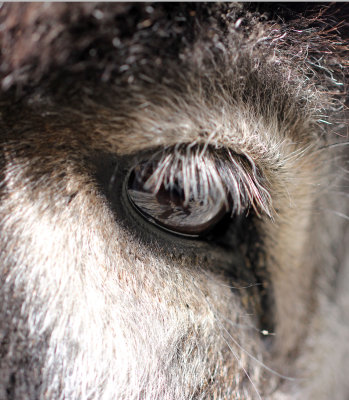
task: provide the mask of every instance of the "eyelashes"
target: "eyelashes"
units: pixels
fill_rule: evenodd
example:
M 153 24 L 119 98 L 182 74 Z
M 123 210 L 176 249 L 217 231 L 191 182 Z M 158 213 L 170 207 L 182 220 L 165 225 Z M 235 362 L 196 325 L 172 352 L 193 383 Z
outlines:
M 127 193 L 130 202 L 139 213 L 150 222 L 177 234 L 197 237 L 205 234 L 210 230 L 226 215 L 232 216 L 247 213 L 252 207 L 258 215 L 262 214 L 271 215 L 271 199 L 267 189 L 262 183 L 263 178 L 252 161 L 246 157 L 232 153 L 227 149 L 216 149 L 202 146 L 186 145 L 178 145 L 155 153 L 148 161 L 138 163 L 130 172 L 127 183 Z

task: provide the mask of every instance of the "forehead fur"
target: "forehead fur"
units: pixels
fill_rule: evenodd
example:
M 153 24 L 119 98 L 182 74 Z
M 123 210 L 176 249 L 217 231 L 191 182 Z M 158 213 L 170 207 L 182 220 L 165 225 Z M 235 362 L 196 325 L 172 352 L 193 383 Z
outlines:
M 83 137 L 89 132 L 99 138 L 104 138 L 114 151 L 120 153 L 134 152 L 154 146 L 163 146 L 199 141 L 236 149 L 257 159 L 266 158 L 278 162 L 280 149 L 286 137 L 305 144 L 314 131 L 318 136 L 327 129 L 328 123 L 340 118 L 338 112 L 332 117 L 332 111 L 344 109 L 345 104 L 348 44 L 345 35 L 348 25 L 345 18 L 346 6 L 322 4 L 309 7 L 305 5 L 276 5 L 277 16 L 269 4 L 227 3 L 136 3 L 95 4 L 91 3 L 52 3 L 8 4 L 1 7 L 0 39 L 2 48 L 0 59 L 0 77 L 5 97 L 10 92 L 29 94 L 27 98 L 31 104 L 41 97 L 40 118 L 53 100 L 51 114 L 59 112 L 81 116 Z
M 131 74 L 133 69 L 160 66 L 164 59 L 203 61 L 205 51 L 216 53 L 228 45 L 244 37 L 244 47 L 267 46 L 271 55 L 276 51 L 287 58 L 296 58 L 314 64 L 312 69 L 322 76 L 323 69 L 342 76 L 348 47 L 343 35 L 348 29 L 347 16 L 349 8 L 341 4 L 336 6 L 325 4 L 309 7 L 305 5 L 280 5 L 232 3 L 209 4 L 199 3 L 140 3 L 136 4 L 128 3 L 101 4 L 95 3 L 45 3 L 17 4 L 6 3 L 1 6 L 0 13 L 1 22 L 0 31 L 1 54 L 0 59 L 0 75 L 3 89 L 19 84 L 23 87 L 35 84 L 45 76 L 45 80 L 61 70 L 78 73 L 91 71 L 103 81 L 108 81 L 116 74 L 124 73 Z M 201 46 L 196 46 L 193 55 L 191 45 L 201 38 Z M 274 21 L 273 10 L 277 10 L 278 16 Z

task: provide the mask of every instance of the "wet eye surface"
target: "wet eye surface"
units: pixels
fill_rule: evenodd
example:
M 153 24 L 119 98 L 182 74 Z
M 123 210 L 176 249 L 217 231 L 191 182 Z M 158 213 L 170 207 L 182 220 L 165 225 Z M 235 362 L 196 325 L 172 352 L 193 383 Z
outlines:
M 237 154 L 233 157 L 229 151 L 224 152 L 200 147 L 195 148 L 183 145 L 182 147 L 171 148 L 154 155 L 150 160 L 139 162 L 131 169 L 127 177 L 125 187 L 128 200 L 135 210 L 147 221 L 168 231 L 182 236 L 201 237 L 209 232 L 226 216 L 242 215 L 251 208 L 259 208 L 267 212 L 268 199 L 262 186 L 258 182 L 245 160 Z
M 214 227 L 228 212 L 228 207 L 222 196 L 217 196 L 207 198 L 196 182 L 190 182 L 189 187 L 185 188 L 186 183 L 181 176 L 174 177 L 173 182 L 162 182 L 156 186 L 156 182 L 153 177 L 155 170 L 154 164 L 144 163 L 135 167 L 130 174 L 127 183 L 127 192 L 129 200 L 134 207 L 144 218 L 153 223 L 174 233 L 196 237 L 206 233 Z

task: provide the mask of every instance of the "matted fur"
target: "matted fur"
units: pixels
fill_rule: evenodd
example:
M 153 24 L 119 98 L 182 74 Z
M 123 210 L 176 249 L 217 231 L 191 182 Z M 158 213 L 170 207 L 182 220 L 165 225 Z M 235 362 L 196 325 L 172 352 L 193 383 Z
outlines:
M 0 9 L 1 77 L 0 268 L 0 399 L 172 399 L 346 399 L 349 395 L 347 372 L 349 368 L 349 283 L 347 162 L 348 156 L 346 113 L 348 50 L 347 4 L 304 5 L 215 3 L 161 4 L 75 4 L 3 4 Z M 223 199 L 233 212 L 204 237 L 193 239 L 166 231 L 140 216 L 126 199 L 127 176 L 134 167 L 157 160 L 150 185 L 156 194 L 162 184 L 170 188 L 181 181 L 186 198 Z

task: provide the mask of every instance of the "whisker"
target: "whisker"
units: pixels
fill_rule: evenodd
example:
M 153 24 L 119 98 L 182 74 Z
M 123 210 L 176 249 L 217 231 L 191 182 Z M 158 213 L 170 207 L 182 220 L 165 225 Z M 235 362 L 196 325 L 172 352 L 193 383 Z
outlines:
M 328 149 L 330 149 L 344 146 L 349 145 L 349 141 L 345 142 L 334 143 L 330 144 L 319 147 L 319 150 Z
M 349 216 L 340 212 L 336 211 L 337 210 L 325 209 L 321 209 L 322 211 L 326 211 L 330 212 L 335 215 L 339 217 L 346 219 L 344 220 L 349 220 Z
M 250 329 L 255 331 L 265 336 L 275 336 L 277 335 L 273 332 L 270 332 L 266 330 L 261 330 L 259 329 L 255 326 L 251 324 L 243 324 L 235 323 L 220 313 L 216 312 L 216 315 L 233 327 L 237 327 L 246 329 Z M 249 317 L 251 316 L 251 314 L 247 314 L 244 316 Z M 241 315 L 238 317 L 242 317 L 245 315 Z
M 205 299 L 206 303 L 208 306 L 210 310 L 214 315 L 217 321 L 228 335 L 234 344 L 249 357 L 253 360 L 259 365 L 267 371 L 271 373 L 280 378 L 290 381 L 294 382 L 295 381 L 301 381 L 305 379 L 289 377 L 280 373 L 269 367 L 264 363 L 254 356 L 248 351 L 241 346 L 236 339 L 234 339 L 227 329 L 224 326 L 218 316 L 216 311 L 207 299 L 206 297 Z M 197 285 L 193 279 L 193 283 L 197 289 L 199 289 Z
M 256 362 L 256 363 L 269 372 L 279 377 L 280 378 L 290 381 L 301 381 L 304 379 L 289 377 L 279 373 L 273 369 L 264 364 L 263 362 L 258 359 L 245 349 L 238 343 L 236 339 L 234 339 L 227 329 L 222 325 L 222 326 L 224 330 L 228 335 L 234 344 L 249 357 Z M 221 324 L 222 324 L 220 320 L 217 317 L 217 321 Z
M 230 285 L 220 281 L 214 276 L 210 275 L 204 268 L 200 267 L 199 266 L 200 271 L 207 277 L 212 281 L 214 281 L 217 285 L 231 289 L 237 290 L 241 290 L 250 288 L 263 285 L 261 284 L 263 283 L 252 283 L 245 286 L 238 286 L 240 287 Z
M 222 329 L 220 329 L 220 331 L 222 335 L 222 337 L 225 342 L 236 360 L 251 384 L 254 390 L 258 397 L 258 399 L 262 400 L 262 398 L 257 388 L 249 374 L 246 369 L 242 364 L 241 360 L 231 346 L 227 340 L 222 333 Z M 225 330 L 225 331 L 227 330 L 223 327 L 225 326 L 220 326 Z

